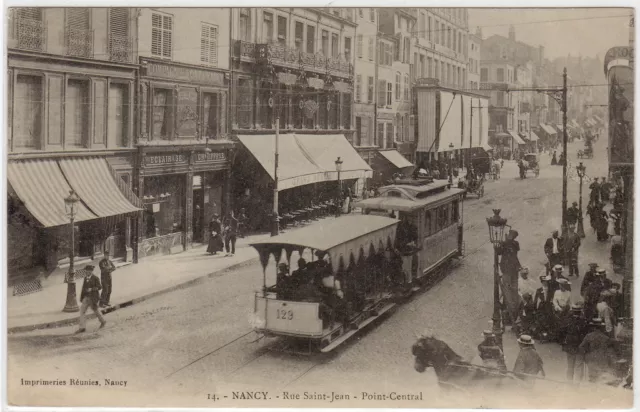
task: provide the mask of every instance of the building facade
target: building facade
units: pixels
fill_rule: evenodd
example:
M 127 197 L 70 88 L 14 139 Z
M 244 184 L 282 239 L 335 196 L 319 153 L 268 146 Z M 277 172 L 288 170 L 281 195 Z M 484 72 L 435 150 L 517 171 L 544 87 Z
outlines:
M 481 51 L 482 43 L 482 33 L 480 28 L 477 28 L 475 33 L 469 33 L 468 40 L 468 73 L 467 77 L 468 83 L 467 88 L 474 90 L 478 90 L 480 86 L 480 75 Z
M 208 238 L 207 226 L 214 214 L 223 215 L 228 211 L 230 199 L 230 160 L 233 155 L 233 144 L 227 137 L 228 125 L 229 49 L 230 9 L 194 8 L 151 9 L 145 8 L 139 11 L 138 45 L 140 70 L 138 97 L 139 106 L 138 137 L 136 147 L 136 172 L 134 188 L 144 203 L 144 213 L 139 225 L 139 252 L 141 257 L 174 250 L 184 250 L 194 243 L 205 242 Z
M 137 30 L 137 15 L 134 10 L 125 8 L 17 8 L 11 10 L 8 46 L 8 128 L 7 132 L 9 193 L 9 270 L 11 278 L 35 270 L 50 272 L 60 265 L 65 265 L 71 253 L 69 216 L 65 209 L 65 199 L 72 189 L 81 198 L 74 210 L 76 240 L 73 249 L 78 258 L 93 258 L 107 248 L 116 258 L 129 260 L 134 258 L 136 237 L 132 227 L 142 204 L 130 189 L 134 172 L 135 133 L 136 45 L 132 40 Z

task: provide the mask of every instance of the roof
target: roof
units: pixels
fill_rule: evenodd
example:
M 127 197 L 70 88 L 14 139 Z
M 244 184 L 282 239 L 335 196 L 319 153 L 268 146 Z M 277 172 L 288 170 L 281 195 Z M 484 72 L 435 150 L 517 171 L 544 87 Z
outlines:
M 352 203 L 354 207 L 359 207 L 364 209 L 387 210 L 395 210 L 404 212 L 408 212 L 425 207 L 425 206 L 460 194 L 464 192 L 464 189 L 453 188 L 422 199 L 413 200 L 399 197 L 382 197 L 370 198 Z
M 250 244 L 259 252 L 263 269 L 268 265 L 269 257 L 273 254 L 279 258 L 284 249 L 290 257 L 292 251 L 302 248 L 323 251 L 329 254 L 334 271 L 338 270 L 341 258 L 347 266 L 352 255 L 357 260 L 363 252 L 366 257 L 371 249 L 377 250 L 395 241 L 395 232 L 398 220 L 382 216 L 350 214 L 325 222 L 321 225 L 309 226 L 297 229 L 291 231 L 263 241 L 258 241 Z
M 413 167 L 414 165 L 410 162 L 396 150 L 379 150 L 378 152 L 385 158 L 394 165 L 398 168 L 402 169 L 403 168 Z

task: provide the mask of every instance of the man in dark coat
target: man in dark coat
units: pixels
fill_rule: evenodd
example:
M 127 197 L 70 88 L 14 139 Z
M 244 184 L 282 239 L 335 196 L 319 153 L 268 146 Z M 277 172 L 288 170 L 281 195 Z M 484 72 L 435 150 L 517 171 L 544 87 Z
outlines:
M 580 214 L 580 212 L 578 208 L 578 203 L 574 201 L 572 204 L 572 206 L 568 208 L 566 214 L 567 222 L 570 227 L 576 225 L 578 221 Z
M 573 381 L 575 377 L 578 382 L 582 380 L 584 372 L 584 360 L 582 356 L 578 354 L 578 349 L 588 331 L 586 319 L 582 315 L 583 305 L 581 301 L 571 306 L 571 317 L 566 326 L 566 332 L 562 348 L 567 357 L 567 372 L 566 376 L 568 381 Z
M 100 322 L 100 329 L 104 327 L 106 323 L 106 321 L 102 315 L 98 306 L 100 298 L 99 292 L 102 287 L 99 279 L 93 272 L 95 267 L 92 265 L 87 265 L 84 270 L 88 273 L 84 280 L 80 298 L 81 304 L 80 311 L 79 328 L 75 333 L 82 333 L 86 331 L 86 311 L 91 308 Z
M 515 373 L 526 381 L 533 381 L 538 374 L 541 373 L 543 378 L 546 376 L 543 366 L 543 362 L 540 356 L 535 349 L 534 340 L 528 335 L 521 335 L 517 340 L 520 346 L 520 350 L 514 366 L 513 371 Z
M 223 250 L 224 245 L 222 239 L 222 226 L 217 214 L 214 215 L 209 225 L 209 239 L 208 244 L 207 253 L 214 255 Z
M 581 244 L 580 236 L 576 232 L 569 230 L 566 237 L 565 242 L 564 248 L 566 251 L 567 263 L 569 267 L 569 276 L 574 276 L 579 277 L 579 269 L 578 265 L 579 251 Z
M 502 246 L 501 254 L 500 267 L 502 273 L 503 289 L 503 294 L 508 311 L 509 319 L 504 319 L 508 322 L 515 322 L 518 312 L 520 301 L 520 297 L 518 292 L 519 274 L 521 267 L 518 257 L 519 248 L 519 243 L 516 239 L 519 233 L 514 230 L 510 230 L 505 241 Z
M 589 263 L 589 271 L 586 272 L 584 276 L 580 291 L 581 296 L 585 297 L 585 291 L 588 286 L 595 280 L 596 280 L 597 276 L 596 272 L 598 264 L 596 263 Z
M 610 198 L 610 192 L 612 187 L 611 183 L 607 182 L 605 177 L 601 177 L 602 182 L 600 184 L 600 192 L 601 200 L 604 204 L 605 203 L 609 202 Z
M 586 319 L 591 319 L 596 316 L 597 312 L 596 307 L 600 297 L 601 293 L 605 290 L 609 289 L 610 283 L 606 278 L 606 271 L 599 267 L 596 271 L 596 277 L 592 283 L 585 289 L 584 298 L 584 313 Z
M 614 355 L 614 343 L 610 337 L 606 335 L 604 331 L 605 326 L 601 319 L 593 319 L 590 324 L 590 331 L 585 337 L 578 348 L 578 353 L 584 357 L 588 372 L 588 378 L 590 382 L 597 382 L 607 374 L 611 373 L 611 365 Z
M 564 247 L 563 240 L 559 236 L 558 230 L 552 231 L 552 236 L 546 240 L 544 246 L 544 250 L 545 254 L 548 258 L 550 267 L 552 268 L 556 265 L 562 263 L 562 258 Z
M 229 215 L 225 220 L 224 229 L 224 240 L 225 246 L 226 256 L 234 256 L 235 252 L 235 247 L 237 238 L 238 224 L 239 224 L 238 220 L 235 216 L 232 210 Z
M 598 178 L 594 178 L 593 182 L 590 184 L 589 189 L 591 190 L 590 195 L 590 203 L 596 204 L 600 202 L 600 196 L 601 192 L 600 187 L 600 183 L 598 182 Z
M 553 294 L 549 286 L 550 276 L 541 276 L 540 279 L 542 286 L 537 289 L 534 297 L 535 323 L 535 328 L 538 338 L 548 340 L 552 339 L 555 332 L 555 317 L 553 311 L 553 303 L 552 305 Z
M 109 258 L 109 251 L 105 250 L 103 259 L 100 260 L 99 265 L 100 270 L 101 274 L 102 292 L 100 303 L 100 307 L 105 307 L 110 305 L 110 297 L 112 290 L 112 272 L 116 269 L 114 265 Z

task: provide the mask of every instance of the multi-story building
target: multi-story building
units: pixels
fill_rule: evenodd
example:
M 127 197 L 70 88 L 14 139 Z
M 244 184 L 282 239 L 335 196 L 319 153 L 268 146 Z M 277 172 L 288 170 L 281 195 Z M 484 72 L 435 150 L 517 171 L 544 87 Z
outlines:
M 482 33 L 480 28 L 477 28 L 475 33 L 469 33 L 468 39 L 468 63 L 467 88 L 474 90 L 478 90 L 480 85 L 480 69 L 482 38 Z
M 136 35 L 140 67 L 138 103 L 139 107 L 136 172 L 134 189 L 143 201 L 145 210 L 139 229 L 139 254 L 143 256 L 168 250 L 188 248 L 192 243 L 207 242 L 208 224 L 214 214 L 224 215 L 230 207 L 230 168 L 234 145 L 226 136 L 228 129 L 227 115 L 229 78 L 230 9 L 208 8 L 143 8 L 138 11 L 138 30 Z
M 278 214 L 286 217 L 292 212 L 306 208 L 317 202 L 336 198 L 338 182 L 335 162 L 339 156 L 342 163 L 342 187 L 358 192 L 362 190 L 365 176 L 370 174 L 370 168 L 351 146 L 354 134 L 352 114 L 355 53 L 353 49 L 356 42 L 356 9 L 322 8 L 233 8 L 230 18 L 233 48 L 231 72 L 231 130 L 238 137 L 242 148 L 236 161 L 243 166 L 234 171 L 234 196 L 237 200 L 237 206 L 251 210 L 250 225 L 255 228 L 264 227 L 268 224 L 270 211 L 264 206 L 272 204 L 275 181 L 273 149 L 278 141 L 280 155 L 278 169 Z
M 75 206 L 76 237 L 75 256 L 92 258 L 106 247 L 118 258 L 130 259 L 137 239 L 132 228 L 132 219 L 143 205 L 129 188 L 133 180 L 136 131 L 135 124 L 136 45 L 133 40 L 138 30 L 138 16 L 134 10 L 123 8 L 17 8 L 11 10 L 8 46 L 8 128 L 7 132 L 9 196 L 10 201 L 8 233 L 9 269 L 10 277 L 38 268 L 48 273 L 70 256 L 69 217 L 65 209 L 65 199 L 73 189 L 81 200 Z
M 354 146 L 360 150 L 377 147 L 374 143 L 375 137 L 376 99 L 377 55 L 378 14 L 376 8 L 358 8 L 356 14 L 357 29 L 356 38 L 354 93 L 354 109 L 355 133 L 353 141 Z

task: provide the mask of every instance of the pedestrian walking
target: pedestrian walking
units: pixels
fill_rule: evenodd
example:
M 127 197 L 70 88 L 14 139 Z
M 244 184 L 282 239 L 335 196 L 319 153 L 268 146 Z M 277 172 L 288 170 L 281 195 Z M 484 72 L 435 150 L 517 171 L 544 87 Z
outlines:
M 606 291 L 601 292 L 597 306 L 596 304 L 597 317 L 603 321 L 605 326 L 605 331 L 608 336 L 612 338 L 614 337 L 614 328 L 617 322 L 613 311 L 610 305 L 612 294 L 609 290 L 604 290 Z
M 558 163 L 556 155 L 556 151 L 553 151 L 551 162 L 551 165 L 557 165 Z
M 508 310 L 507 324 L 515 322 L 517 315 L 520 302 L 520 297 L 518 293 L 518 274 L 521 268 L 521 265 L 518 258 L 518 253 L 520 249 L 519 243 L 516 239 L 519 233 L 514 230 L 510 230 L 502 246 L 501 255 L 500 267 L 502 274 L 504 302 Z
M 517 340 L 520 347 L 520 351 L 516 360 L 513 370 L 513 372 L 526 381 L 533 382 L 538 374 L 542 374 L 542 377 L 546 377 L 543 365 L 543 360 L 537 352 L 535 348 L 535 343 L 531 336 L 527 335 L 521 335 Z
M 550 290 L 549 283 L 551 276 L 541 276 L 540 279 L 541 283 L 541 287 L 537 289 L 534 299 L 535 317 L 535 327 L 538 339 L 548 340 L 552 339 L 555 327 L 554 328 L 555 319 L 553 311 L 553 302 L 552 304 L 553 295 Z
M 589 271 L 586 272 L 581 286 L 580 292 L 583 297 L 585 296 L 585 291 L 588 286 L 595 280 L 596 280 L 597 276 L 596 272 L 598 264 L 596 263 L 589 263 Z
M 99 293 L 102 287 L 101 286 L 100 280 L 93 272 L 95 266 L 91 265 L 87 265 L 84 270 L 88 273 L 84 280 L 80 297 L 81 305 L 80 309 L 79 328 L 75 333 L 82 333 L 86 331 L 86 312 L 90 307 L 96 315 L 100 323 L 99 329 L 101 329 L 105 326 L 106 322 L 98 306 L 100 299 Z
M 590 203 L 597 204 L 600 202 L 600 194 L 601 196 L 600 184 L 597 177 L 593 179 L 593 180 L 589 187 L 590 191 Z
M 600 190 L 600 194 L 601 202 L 605 203 L 605 204 L 610 201 L 610 194 L 612 186 L 611 183 L 607 182 L 605 177 L 601 177 Z
M 608 215 L 603 209 L 604 204 L 599 203 L 596 208 L 596 232 L 598 241 L 604 241 L 608 240 L 609 236 L 607 232 L 608 226 Z
M 116 268 L 109 258 L 109 251 L 105 250 L 103 257 L 98 264 L 101 274 L 102 293 L 100 301 L 100 306 L 105 307 L 110 306 L 110 298 L 112 290 L 112 272 L 116 270 Z
M 596 277 L 585 290 L 584 297 L 584 311 L 586 319 L 593 319 L 597 314 L 597 310 L 596 306 L 599 301 L 601 293 L 610 287 L 610 282 L 606 277 L 606 271 L 602 268 L 596 268 Z
M 579 347 L 588 331 L 588 326 L 586 320 L 582 315 L 583 306 L 583 302 L 578 302 L 571 306 L 571 317 L 566 326 L 565 336 L 562 348 L 566 354 L 567 360 L 567 370 L 566 377 L 568 381 L 581 381 L 584 376 L 584 357 L 579 352 Z
M 569 267 L 569 276 L 575 276 L 579 279 L 579 268 L 578 263 L 579 253 L 579 249 L 581 245 L 581 241 L 580 237 L 577 233 L 572 230 L 569 230 L 566 237 L 564 248 L 566 252 L 567 263 Z
M 247 231 L 247 228 L 248 218 L 246 214 L 245 208 L 241 208 L 239 213 L 237 217 L 238 223 L 238 232 L 237 237 L 244 238 Z
M 563 250 L 564 245 L 562 240 L 559 236 L 559 232 L 556 230 L 554 230 L 551 237 L 546 240 L 544 247 L 544 252 L 548 259 L 549 267 L 552 268 L 556 265 L 562 263 L 561 261 Z
M 567 209 L 566 215 L 566 219 L 569 226 L 573 229 L 574 229 L 577 223 L 580 216 L 580 212 L 578 208 L 578 203 L 574 201 L 571 207 Z
M 217 214 L 214 214 L 213 218 L 209 224 L 209 239 L 208 244 L 207 253 L 214 255 L 223 250 L 224 245 L 222 239 L 222 226 Z
M 571 302 L 570 282 L 563 278 L 558 279 L 559 289 L 554 292 L 553 303 L 555 319 L 556 331 L 555 337 L 559 343 L 564 340 L 564 334 L 566 331 L 566 326 L 569 316 L 570 316 Z
M 235 248 L 237 237 L 238 221 L 232 210 L 225 221 L 224 230 L 224 242 L 225 246 L 226 256 L 235 256 Z
M 590 382 L 599 382 L 607 375 L 611 373 L 611 365 L 614 355 L 614 343 L 610 337 L 605 334 L 604 330 L 605 326 L 601 319 L 596 318 L 591 321 L 589 325 L 590 330 L 581 343 L 578 348 L 578 353 L 583 356 L 587 367 L 587 374 Z

